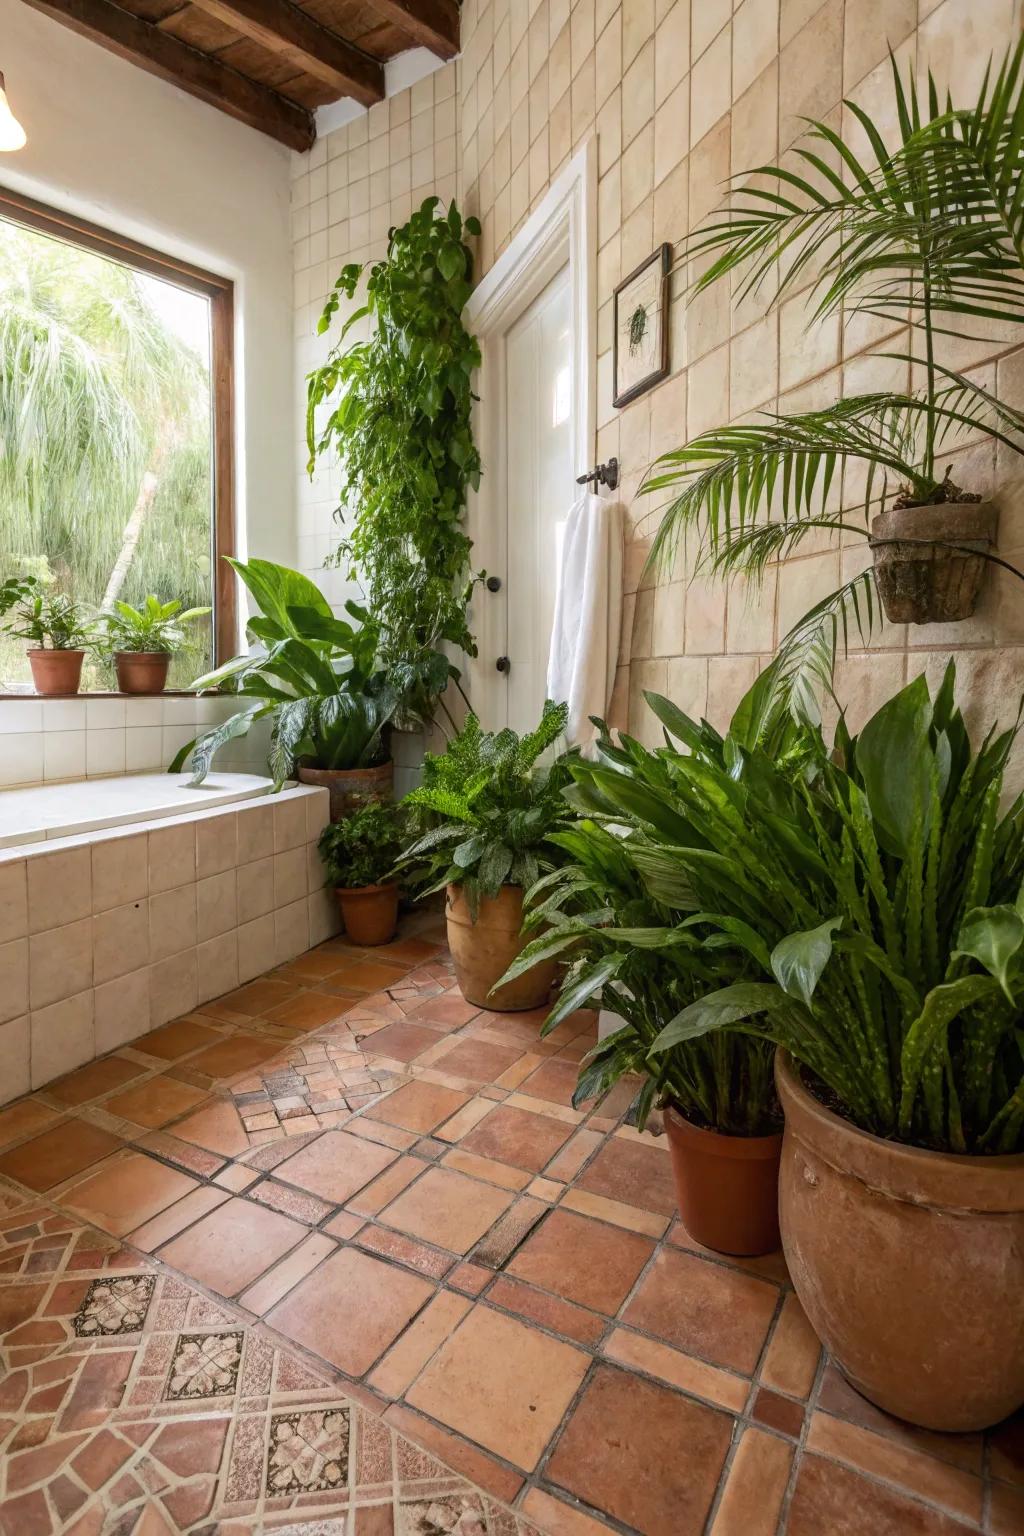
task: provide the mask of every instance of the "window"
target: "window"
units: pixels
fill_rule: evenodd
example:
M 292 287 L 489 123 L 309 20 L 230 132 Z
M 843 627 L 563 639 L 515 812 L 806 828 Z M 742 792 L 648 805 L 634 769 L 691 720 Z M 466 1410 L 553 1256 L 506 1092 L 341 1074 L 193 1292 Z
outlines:
M 119 598 L 138 607 L 149 592 L 187 607 L 211 606 L 213 615 L 190 626 L 186 651 L 174 658 L 168 686 L 180 689 L 235 650 L 234 580 L 219 557 L 232 551 L 232 284 L 227 281 L 0 188 L 0 575 L 34 574 L 97 611 Z M 31 686 L 23 642 L 0 634 L 0 691 L 22 692 Z M 88 658 L 82 688 L 104 690 L 116 686 L 101 662 Z

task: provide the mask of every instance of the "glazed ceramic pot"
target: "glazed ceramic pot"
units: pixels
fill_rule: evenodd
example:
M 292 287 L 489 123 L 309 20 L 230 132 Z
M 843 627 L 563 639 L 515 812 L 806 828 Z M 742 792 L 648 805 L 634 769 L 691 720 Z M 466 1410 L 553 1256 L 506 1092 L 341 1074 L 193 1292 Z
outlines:
M 119 691 L 128 694 L 146 695 L 160 693 L 165 689 L 171 658 L 168 652 L 116 652 L 113 657 Z
M 871 538 L 876 581 L 887 618 L 894 623 L 956 622 L 972 616 L 987 564 L 983 555 L 995 546 L 999 512 L 988 503 L 949 503 L 940 505 L 894 509 L 872 518 Z
M 29 648 L 27 652 L 36 693 L 43 696 L 67 695 L 79 693 L 85 650 L 67 650 L 36 648 Z
M 497 1012 L 525 1011 L 543 1006 L 550 996 L 556 973 L 556 961 L 542 962 L 514 981 L 492 991 L 496 983 L 529 941 L 521 933 L 523 913 L 523 890 L 510 884 L 503 887 L 496 898 L 482 898 L 477 919 L 473 922 L 461 886 L 449 884 L 446 890 L 446 909 L 448 941 L 460 990 L 467 1001 Z
M 389 883 L 355 888 L 336 888 L 344 926 L 349 939 L 357 946 L 372 947 L 388 943 L 394 936 L 397 925 L 399 895 L 398 884 Z
M 330 801 L 330 818 L 333 823 L 342 820 L 357 806 L 368 801 L 388 801 L 392 798 L 394 769 L 394 763 L 390 760 L 375 767 L 346 770 L 327 770 L 301 765 L 296 769 L 299 782 L 328 788 Z
M 855 1388 L 885 1411 L 934 1431 L 976 1431 L 1000 1421 L 1024 1402 L 1024 1155 L 961 1157 L 891 1142 L 862 1131 L 824 1107 L 805 1087 L 791 1061 L 780 1051 L 775 1072 L 786 1121 L 780 1176 L 780 1220 L 783 1248 L 796 1292 L 816 1333 Z
M 751 1137 L 728 1135 L 695 1126 L 671 1105 L 664 1110 L 681 1220 L 688 1234 L 703 1246 L 729 1255 L 754 1256 L 774 1251 L 779 1245 L 778 1200 L 778 1177 L 783 1133 Z

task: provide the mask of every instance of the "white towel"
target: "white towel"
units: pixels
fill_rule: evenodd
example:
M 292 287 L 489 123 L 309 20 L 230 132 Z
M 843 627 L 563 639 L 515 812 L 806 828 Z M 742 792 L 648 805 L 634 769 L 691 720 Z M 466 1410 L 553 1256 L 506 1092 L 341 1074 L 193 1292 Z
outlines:
M 622 601 L 623 521 L 621 504 L 586 492 L 571 508 L 565 527 L 547 673 L 547 697 L 570 705 L 566 733 L 569 745 L 591 750 L 597 734 L 588 717 L 605 715 L 614 685 L 619 647 Z

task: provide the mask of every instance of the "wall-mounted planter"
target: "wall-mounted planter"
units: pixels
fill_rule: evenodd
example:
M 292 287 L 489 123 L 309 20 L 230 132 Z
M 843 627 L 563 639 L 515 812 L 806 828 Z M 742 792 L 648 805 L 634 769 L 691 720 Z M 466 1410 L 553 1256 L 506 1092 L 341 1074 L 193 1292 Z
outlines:
M 985 571 L 985 556 L 995 545 L 999 511 L 990 503 L 950 503 L 889 510 L 872 518 L 871 537 L 876 581 L 887 619 L 893 623 L 942 623 L 964 620 L 973 613 Z

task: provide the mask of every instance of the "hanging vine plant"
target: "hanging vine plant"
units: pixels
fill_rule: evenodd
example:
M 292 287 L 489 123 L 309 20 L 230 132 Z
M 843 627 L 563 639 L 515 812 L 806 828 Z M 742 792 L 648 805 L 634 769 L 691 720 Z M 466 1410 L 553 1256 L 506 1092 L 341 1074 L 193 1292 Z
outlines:
M 368 608 L 381 626 L 382 659 L 404 691 L 410 717 L 425 720 L 455 671 L 439 648 L 445 642 L 476 655 L 465 612 L 473 583 L 470 565 L 471 542 L 463 527 L 467 490 L 478 487 L 481 467 L 471 428 L 472 376 L 481 359 L 478 343 L 463 324 L 462 314 L 472 290 L 472 254 L 463 237 L 480 233 L 477 219 L 462 219 L 454 203 L 438 217 L 439 199 L 430 196 L 402 227 L 391 229 L 387 257 L 370 267 L 365 302 L 348 317 L 325 363 L 308 376 L 307 436 L 310 473 L 320 455 L 333 446 L 342 465 L 341 506 L 336 514 L 345 532 L 334 560 L 362 584 Z M 342 269 L 318 323 L 319 334 L 329 331 L 343 299 L 354 299 L 365 267 L 351 263 Z M 351 330 L 367 315 L 376 323 L 368 340 L 349 343 Z

